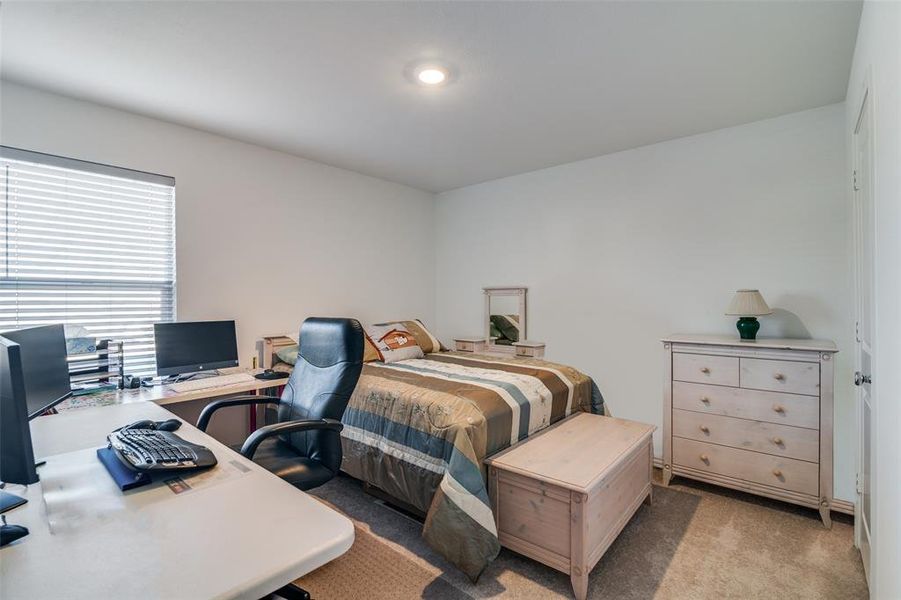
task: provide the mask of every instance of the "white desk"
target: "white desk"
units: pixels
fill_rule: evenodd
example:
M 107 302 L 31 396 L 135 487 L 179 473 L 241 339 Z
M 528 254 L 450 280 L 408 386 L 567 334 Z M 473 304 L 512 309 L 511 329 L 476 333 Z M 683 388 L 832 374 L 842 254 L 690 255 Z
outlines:
M 9 523 L 27 525 L 31 534 L 0 550 L 0 597 L 4 600 L 59 598 L 157 598 L 166 600 L 216 598 L 258 599 L 341 555 L 351 547 L 354 537 L 352 521 L 305 494 L 186 423 L 177 433 L 185 439 L 211 448 L 219 460 L 217 467 L 231 469 L 236 475 L 175 495 L 163 483 L 122 493 L 115 487 L 104 499 L 105 510 L 85 502 L 85 519 L 65 521 L 51 533 L 47 506 L 43 499 L 42 484 L 31 485 L 23 495 L 23 486 L 9 485 L 7 490 L 28 497 L 29 503 L 5 513 Z M 93 474 L 99 462 L 93 449 L 103 446 L 109 430 L 139 419 L 168 419 L 173 414 L 151 402 L 74 410 L 33 420 L 32 429 L 35 456 L 48 461 L 38 472 L 60 471 L 60 465 L 74 464 Z M 249 470 L 243 474 L 235 463 Z M 72 488 L 73 502 L 79 491 Z M 59 507 L 58 495 L 51 505 Z
M 180 403 L 201 399 L 210 399 L 218 397 L 258 391 L 283 386 L 287 383 L 288 378 L 272 380 L 262 380 L 256 379 L 227 386 L 207 388 L 185 392 L 178 392 L 168 385 L 158 384 L 151 387 L 144 387 L 137 389 L 109 390 L 72 398 L 74 404 L 89 403 L 94 400 L 103 405 L 110 404 L 110 400 L 117 404 L 122 404 L 151 401 L 161 405 Z M 223 375 L 237 372 L 260 373 L 261 369 L 245 371 L 236 369 L 232 370 L 223 370 Z M 64 406 L 69 401 L 64 401 Z
M 227 386 L 208 388 L 185 392 L 178 392 L 168 385 L 158 384 L 154 386 L 120 390 L 114 389 L 73 397 L 64 401 L 56 409 L 61 413 L 86 407 L 147 402 L 153 402 L 167 407 L 193 423 L 196 419 L 202 406 L 215 399 L 227 396 L 250 393 L 256 394 L 270 390 L 276 391 L 287 383 L 288 378 L 272 380 L 262 380 L 256 379 Z M 240 436 L 240 441 L 257 428 L 258 406 L 250 406 L 246 408 L 248 418 Z M 236 426 L 224 432 L 218 423 L 210 430 L 218 439 L 233 438 L 237 435 Z M 239 372 L 258 373 L 263 370 L 223 369 L 223 374 Z M 239 443 L 237 439 L 228 439 L 228 443 Z M 197 401 L 204 401 L 201 406 Z

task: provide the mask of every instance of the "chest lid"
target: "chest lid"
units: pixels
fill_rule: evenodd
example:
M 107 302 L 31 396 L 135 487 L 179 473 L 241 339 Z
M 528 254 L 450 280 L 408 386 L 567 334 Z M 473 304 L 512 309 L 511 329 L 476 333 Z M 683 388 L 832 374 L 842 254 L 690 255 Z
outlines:
M 486 460 L 488 465 L 573 490 L 587 490 L 629 456 L 639 446 L 643 445 L 655 429 L 654 425 L 584 413 L 578 413 Z

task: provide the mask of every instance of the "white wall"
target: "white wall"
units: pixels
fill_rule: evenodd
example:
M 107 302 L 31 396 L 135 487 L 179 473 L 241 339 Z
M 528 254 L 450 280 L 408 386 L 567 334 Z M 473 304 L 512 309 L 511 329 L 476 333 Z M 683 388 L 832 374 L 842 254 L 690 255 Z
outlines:
M 846 134 L 850 143 L 868 73 L 873 112 L 873 142 L 875 238 L 875 292 L 874 353 L 872 396 L 874 426 L 872 439 L 873 465 L 873 492 L 871 597 L 881 599 L 901 599 L 901 512 L 901 479 L 898 474 L 901 461 L 901 328 L 901 154 L 901 2 L 866 2 L 863 9 L 849 84 L 846 105 Z M 853 165 L 850 152 L 846 164 Z
M 547 169 L 445 193 L 434 203 L 430 194 L 218 136 L 3 82 L 0 91 L 0 144 L 173 175 L 177 180 L 178 308 L 180 319 L 237 318 L 242 361 L 247 362 L 259 334 L 293 329 L 304 317 L 315 314 L 347 314 L 367 321 L 414 316 L 436 323 L 443 338 L 482 331 L 482 285 L 521 284 L 530 286 L 529 337 L 549 342 L 548 358 L 573 364 L 595 377 L 616 415 L 661 424 L 662 336 L 672 332 L 732 332 L 732 320 L 722 314 L 735 288 L 757 286 L 779 314 L 765 319 L 761 334 L 834 338 L 842 351 L 837 362 L 836 496 L 853 500 L 854 455 L 852 394 L 850 388 L 852 339 L 849 207 L 844 189 L 844 108 L 837 105 Z M 403 234 L 384 243 L 379 231 L 395 231 L 400 224 Z
M 845 190 L 844 107 L 840 104 L 577 162 L 443 193 L 437 201 L 437 329 L 444 338 L 482 331 L 482 286 L 512 284 L 529 286 L 528 337 L 548 342 L 547 358 L 576 366 L 594 377 L 615 415 L 662 425 L 663 350 L 659 338 L 673 332 L 734 333 L 734 319 L 723 315 L 735 288 L 758 287 L 777 314 L 762 319 L 761 335 L 835 339 L 840 351 L 836 366 L 836 497 L 852 501 L 854 492 L 853 402 L 851 390 L 852 324 L 850 209 Z M 655 438 L 657 456 L 661 455 L 661 435 Z
M 353 316 L 364 321 L 418 317 L 431 321 L 434 305 L 433 194 L 203 132 L 3 82 L 0 91 L 0 144 L 174 176 L 176 180 L 178 319 L 237 318 L 241 363 L 248 364 L 259 335 L 294 330 L 306 316 Z

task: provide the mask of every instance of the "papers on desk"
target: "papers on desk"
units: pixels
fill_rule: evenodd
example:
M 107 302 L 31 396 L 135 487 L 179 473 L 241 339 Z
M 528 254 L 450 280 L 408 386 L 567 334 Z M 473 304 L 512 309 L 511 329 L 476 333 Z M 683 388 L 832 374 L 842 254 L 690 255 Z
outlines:
M 48 523 L 51 534 L 62 534 L 116 522 L 120 514 L 127 510 L 134 510 L 161 502 L 178 502 L 180 496 L 199 493 L 209 488 L 241 477 L 250 471 L 238 461 L 220 460 L 216 466 L 206 470 L 185 473 L 173 472 L 154 474 L 154 482 L 150 485 L 122 492 L 97 457 L 95 448 L 91 448 L 48 457 L 45 465 L 39 468 L 39 473 Z M 177 491 L 165 481 L 180 478 L 184 485 L 175 484 Z

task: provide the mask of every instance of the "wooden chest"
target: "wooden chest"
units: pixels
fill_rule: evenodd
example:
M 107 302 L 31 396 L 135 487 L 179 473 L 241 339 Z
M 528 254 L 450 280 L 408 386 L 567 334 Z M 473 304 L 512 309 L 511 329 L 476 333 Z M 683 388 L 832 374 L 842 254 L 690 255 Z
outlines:
M 571 575 L 575 596 L 580 600 L 586 598 L 589 573 L 644 500 L 651 500 L 651 474 L 653 458 L 652 436 L 655 426 L 615 418 L 579 413 L 487 460 L 489 467 L 489 489 L 500 541 L 503 546 Z
M 828 341 L 767 339 L 746 342 L 730 336 L 680 336 L 665 338 L 664 425 L 663 481 L 666 486 L 673 475 L 679 475 L 819 509 L 824 525 L 831 526 L 833 474 L 832 441 L 834 344 Z

